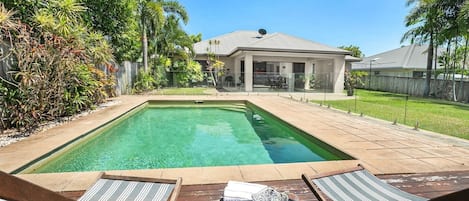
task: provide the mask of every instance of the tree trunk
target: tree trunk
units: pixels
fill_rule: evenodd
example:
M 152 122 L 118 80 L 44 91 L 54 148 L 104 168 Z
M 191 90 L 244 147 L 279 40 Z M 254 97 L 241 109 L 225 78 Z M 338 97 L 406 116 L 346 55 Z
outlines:
M 460 81 L 459 93 L 458 95 L 459 97 L 463 97 L 464 89 L 464 82 L 463 82 L 465 67 L 466 67 L 467 55 L 467 50 L 469 43 L 469 41 L 467 37 L 464 37 L 465 41 L 464 52 L 463 58 L 462 71 Z M 468 100 L 465 102 L 469 102 L 469 98 Z
M 451 40 L 448 40 L 446 54 L 447 54 L 445 58 L 444 74 L 443 78 L 444 77 L 445 82 L 447 82 L 445 81 L 449 79 L 448 73 L 449 74 L 450 63 L 451 51 Z
M 148 44 L 146 28 L 147 29 L 145 22 L 146 24 L 145 16 L 143 12 L 144 11 L 141 11 L 141 16 L 140 21 L 141 19 L 142 33 L 142 57 L 144 69 L 145 72 L 148 72 Z M 143 10 L 144 8 L 141 9 Z
M 438 86 L 437 75 L 438 77 L 437 68 L 439 64 L 438 61 L 438 45 L 437 43 L 434 47 L 434 64 L 433 62 L 434 66 L 432 73 L 433 71 L 433 78 L 434 82 L 433 87 L 433 94 L 437 95 L 436 94 L 438 90 Z
M 142 41 L 142 55 L 144 70 L 146 72 L 148 72 L 148 44 L 146 32 L 145 26 L 143 26 Z
M 430 42 L 427 53 L 427 65 L 425 85 L 423 96 L 426 97 L 428 97 L 430 93 L 430 86 L 431 76 L 433 64 L 433 49 L 433 34 L 430 34 Z
M 458 37 L 455 37 L 454 40 L 454 45 L 455 43 L 454 49 L 452 65 L 452 95 L 453 101 L 457 101 L 456 90 L 456 82 L 455 78 L 457 57 L 457 51 L 456 51 L 458 48 Z
M 217 82 L 215 78 L 215 73 L 213 69 L 211 70 L 209 71 L 211 71 L 212 81 L 213 84 L 216 89 L 217 86 Z
M 436 82 L 438 74 L 437 75 L 438 59 L 438 46 L 440 45 L 436 44 L 434 48 L 434 68 L 433 72 L 434 74 L 434 78 L 435 82 Z M 436 32 L 435 35 L 436 38 L 437 36 L 438 32 Z M 435 85 L 436 87 L 436 84 Z

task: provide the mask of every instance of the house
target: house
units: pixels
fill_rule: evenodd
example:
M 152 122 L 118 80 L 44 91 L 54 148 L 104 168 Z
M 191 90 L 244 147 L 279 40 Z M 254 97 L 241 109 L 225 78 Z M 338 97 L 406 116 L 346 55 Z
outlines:
M 366 71 L 370 73 L 370 75 L 391 76 L 402 77 L 413 77 L 415 78 L 424 77 L 426 69 L 427 63 L 427 52 L 428 46 L 413 44 L 412 45 L 404 46 L 399 48 L 363 58 L 362 62 L 356 62 L 352 63 L 352 70 L 357 70 Z M 442 51 L 438 51 L 438 55 L 441 55 Z
M 196 58 L 203 66 L 207 66 L 208 54 L 213 54 L 220 60 L 225 63 L 224 71 L 225 77 L 229 77 L 234 82 L 234 86 L 241 87 L 240 89 L 248 92 L 255 91 L 260 91 L 266 88 L 281 88 L 287 91 L 310 89 L 312 79 L 322 83 L 322 88 L 334 92 L 342 92 L 344 85 L 345 55 L 350 55 L 349 51 L 340 49 L 282 33 L 277 33 L 267 34 L 262 31 L 236 31 L 199 42 L 194 45 L 194 49 L 197 55 Z

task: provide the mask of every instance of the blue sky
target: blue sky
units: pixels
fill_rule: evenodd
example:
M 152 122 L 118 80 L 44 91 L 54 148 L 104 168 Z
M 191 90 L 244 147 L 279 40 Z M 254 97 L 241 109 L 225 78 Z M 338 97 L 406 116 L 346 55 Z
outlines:
M 186 8 L 190 18 L 189 23 L 183 28 L 191 34 L 202 33 L 203 40 L 238 30 L 257 30 L 262 27 L 270 33 L 280 32 L 300 37 L 332 46 L 349 45 L 358 45 L 366 56 L 370 56 L 385 51 L 398 48 L 402 45 L 400 41 L 403 34 L 407 29 L 403 21 L 411 8 L 405 6 L 406 0 L 289 0 L 178 0 Z

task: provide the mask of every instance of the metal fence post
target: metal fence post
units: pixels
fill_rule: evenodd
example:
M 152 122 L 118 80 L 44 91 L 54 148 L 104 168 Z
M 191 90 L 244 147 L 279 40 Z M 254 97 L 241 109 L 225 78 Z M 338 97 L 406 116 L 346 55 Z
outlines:
M 406 120 L 407 112 L 408 103 L 409 95 L 406 95 L 405 101 L 405 105 L 404 120 L 404 124 L 406 124 Z

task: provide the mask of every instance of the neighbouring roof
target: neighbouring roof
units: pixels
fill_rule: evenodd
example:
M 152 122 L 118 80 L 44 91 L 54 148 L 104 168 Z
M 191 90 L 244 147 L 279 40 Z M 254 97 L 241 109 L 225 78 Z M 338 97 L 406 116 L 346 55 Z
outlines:
M 369 69 L 370 67 L 370 61 L 376 59 L 372 63 L 373 69 L 426 69 L 427 61 L 427 53 L 428 45 L 423 45 L 411 44 L 413 45 L 404 46 L 400 48 L 395 49 L 371 56 L 363 58 L 361 62 L 352 63 L 352 70 Z
M 206 40 L 194 44 L 194 49 L 197 54 L 207 54 L 207 48 L 210 48 L 209 41 L 213 41 L 215 40 L 220 41 L 219 45 L 211 45 L 211 51 L 218 55 L 229 56 L 239 51 L 244 50 L 265 51 L 288 52 L 311 53 L 337 54 L 344 55 L 348 55 L 351 53 L 345 50 L 329 46 L 308 40 L 285 34 L 281 33 L 277 33 L 267 34 L 261 37 L 259 33 L 255 31 L 234 31 L 236 32 L 229 33 Z
M 350 62 L 358 62 L 364 60 L 361 58 L 355 57 L 348 55 L 345 56 L 345 61 Z

